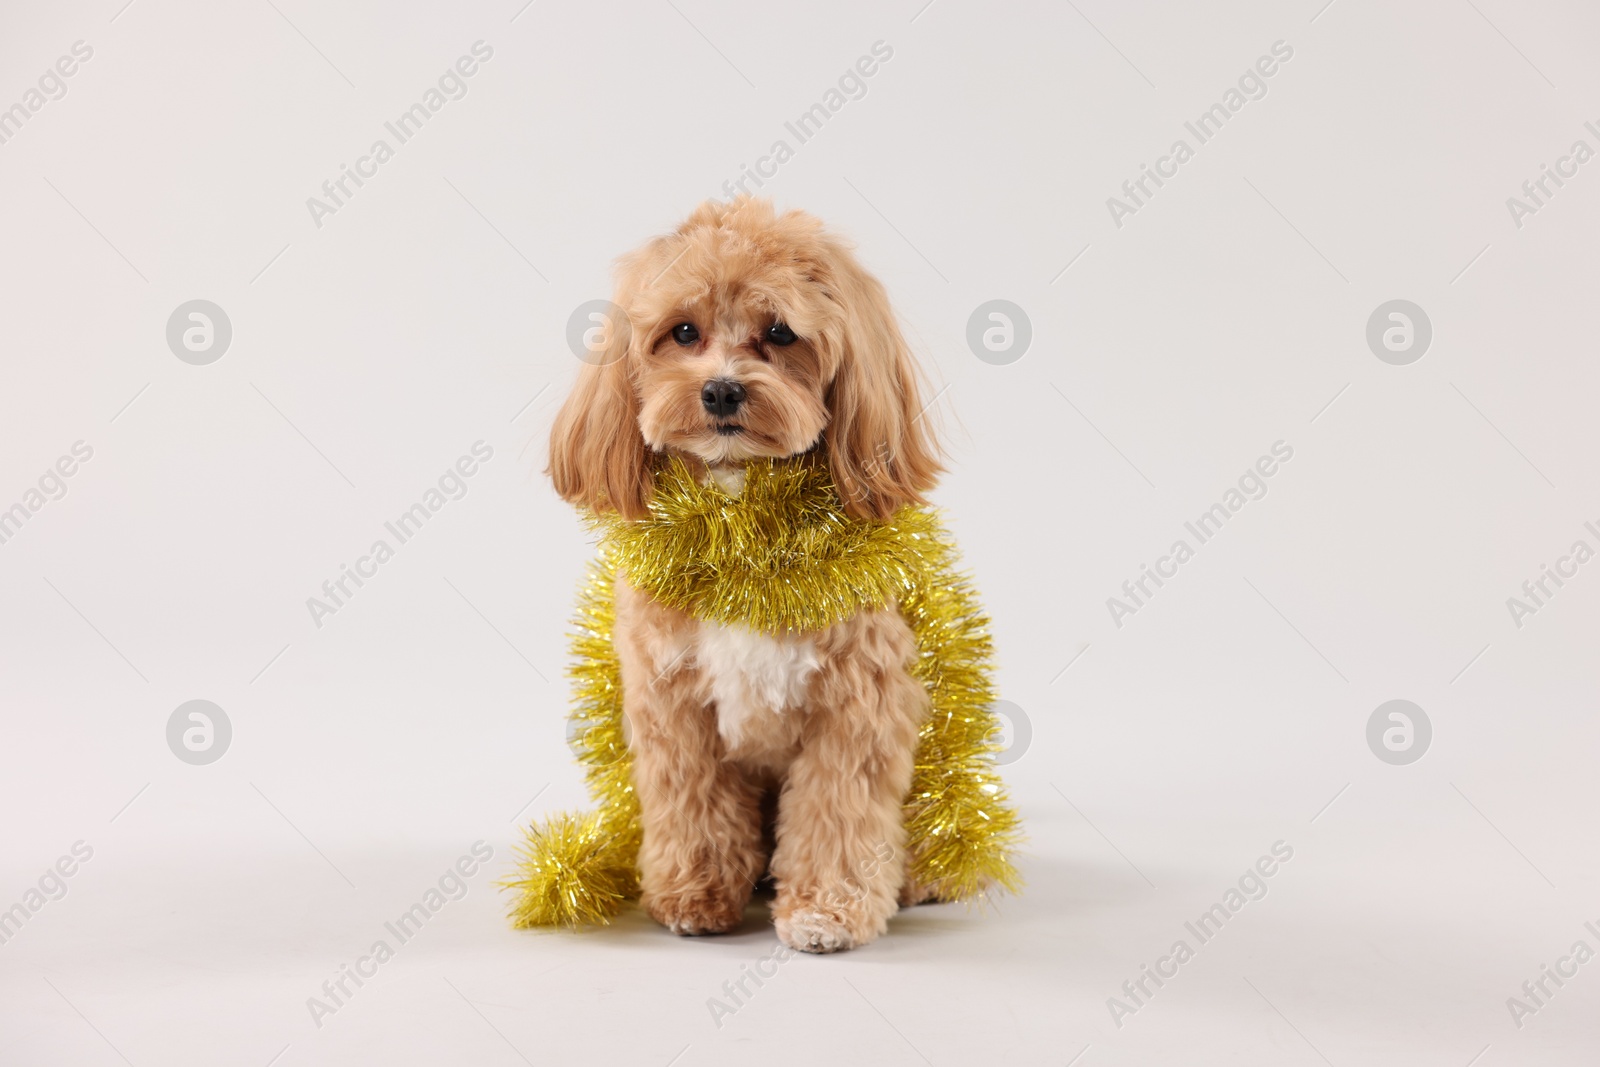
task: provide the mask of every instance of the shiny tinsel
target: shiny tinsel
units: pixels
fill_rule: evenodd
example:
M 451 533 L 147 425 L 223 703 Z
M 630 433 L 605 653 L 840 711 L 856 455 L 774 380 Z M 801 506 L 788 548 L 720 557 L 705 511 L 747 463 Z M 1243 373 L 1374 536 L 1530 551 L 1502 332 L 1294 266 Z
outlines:
M 922 729 L 905 814 L 913 878 L 940 900 L 978 900 L 991 889 L 1021 886 L 1010 855 L 1020 838 L 1020 823 L 993 765 L 995 730 L 989 628 L 968 580 L 957 571 L 954 545 L 931 509 L 904 507 L 885 523 L 848 518 L 824 467 L 812 464 L 759 462 L 748 465 L 744 490 L 736 497 L 697 481 L 681 462 L 658 471 L 650 517 L 633 523 L 610 515 L 590 517 L 602 535 L 601 552 L 581 588 L 573 638 L 574 728 L 595 812 L 530 827 L 521 848 L 520 877 L 502 884 L 519 892 L 511 915 L 517 927 L 607 923 L 637 891 L 636 863 L 641 831 L 624 735 L 620 670 L 611 639 L 614 622 L 613 575 L 623 572 L 634 586 L 703 620 L 739 624 L 763 632 L 822 630 L 861 610 L 896 602 L 913 630 L 919 652 L 913 671 L 929 690 L 933 714 Z

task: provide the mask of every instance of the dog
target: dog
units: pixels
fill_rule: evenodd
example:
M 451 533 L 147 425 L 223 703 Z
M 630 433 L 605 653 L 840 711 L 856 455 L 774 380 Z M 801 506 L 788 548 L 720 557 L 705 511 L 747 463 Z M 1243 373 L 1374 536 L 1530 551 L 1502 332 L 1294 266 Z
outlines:
M 737 928 L 758 881 L 771 876 L 776 935 L 793 950 L 824 953 L 865 945 L 884 933 L 891 914 L 930 895 L 908 878 L 902 808 L 911 780 L 919 730 L 929 714 L 929 694 L 909 669 L 917 652 L 910 629 L 893 604 L 859 613 L 821 631 L 773 635 L 699 620 L 636 589 L 619 573 L 615 585 L 615 641 L 643 832 L 638 868 L 641 904 L 654 919 L 678 935 L 716 934 Z M 582 508 L 635 520 L 648 516 L 655 471 L 675 457 L 731 494 L 739 493 L 748 460 L 825 463 L 847 515 L 884 521 L 904 505 L 923 505 L 943 468 L 942 451 L 923 412 L 925 386 L 881 284 L 862 267 L 848 244 L 803 211 L 777 214 L 769 201 L 742 199 L 701 204 L 673 233 L 652 240 L 618 263 L 614 303 L 624 318 L 597 359 L 587 360 L 553 425 L 548 473 L 559 496 Z

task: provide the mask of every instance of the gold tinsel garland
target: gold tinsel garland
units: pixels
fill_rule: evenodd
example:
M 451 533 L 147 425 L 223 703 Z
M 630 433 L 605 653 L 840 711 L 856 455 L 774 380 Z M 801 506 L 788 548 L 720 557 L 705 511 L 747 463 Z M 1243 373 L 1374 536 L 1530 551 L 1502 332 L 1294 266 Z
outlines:
M 921 731 L 905 813 L 912 877 L 940 900 L 974 901 L 995 887 L 1016 891 L 1021 881 L 1010 857 L 1022 833 L 993 764 L 995 729 L 988 622 L 967 579 L 957 571 L 955 546 L 931 509 L 905 507 L 884 523 L 847 517 L 824 466 L 803 462 L 752 462 L 738 497 L 697 481 L 685 465 L 676 461 L 658 473 L 649 518 L 632 522 L 609 515 L 589 517 L 602 536 L 600 553 L 581 587 L 572 645 L 573 737 L 597 811 L 580 815 L 564 814 L 527 830 L 519 849 L 520 876 L 500 884 L 518 892 L 510 914 L 516 927 L 605 924 L 638 892 L 636 862 L 642 832 L 624 732 L 620 667 L 612 644 L 614 575 L 623 572 L 632 585 L 703 620 L 742 625 L 761 632 L 812 631 L 832 625 L 861 610 L 896 602 L 913 631 L 919 653 L 912 670 L 929 691 L 933 713 Z

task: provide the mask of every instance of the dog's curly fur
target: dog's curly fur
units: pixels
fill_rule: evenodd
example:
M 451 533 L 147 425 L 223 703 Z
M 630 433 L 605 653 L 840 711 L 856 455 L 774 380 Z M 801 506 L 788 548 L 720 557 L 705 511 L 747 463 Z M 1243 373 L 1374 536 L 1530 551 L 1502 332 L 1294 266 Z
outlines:
M 662 924 L 680 934 L 720 933 L 737 927 L 756 881 L 769 873 L 775 882 L 774 917 L 779 937 L 794 949 L 825 953 L 864 944 L 882 933 L 896 907 L 926 895 L 906 880 L 902 811 L 920 726 L 929 712 L 926 690 L 908 671 L 915 649 L 910 629 L 893 605 L 859 614 L 821 632 L 777 637 L 700 621 L 633 588 L 618 575 L 615 636 L 644 834 L 640 865 L 643 907 Z M 801 211 L 777 215 L 765 200 L 702 204 L 675 232 L 652 241 L 620 262 L 614 301 L 626 319 L 613 325 L 605 349 L 584 366 L 553 427 L 549 471 L 558 493 L 577 505 L 636 519 L 646 514 L 656 465 L 664 455 L 680 456 L 730 491 L 739 491 L 744 461 L 760 457 L 825 462 L 851 516 L 884 520 L 902 505 L 922 502 L 941 470 L 939 449 L 923 413 L 921 378 L 880 284 L 862 268 L 847 245 Z M 712 381 L 739 383 L 744 397 L 734 412 L 714 411 L 701 392 Z M 763 817 L 776 795 L 776 818 Z

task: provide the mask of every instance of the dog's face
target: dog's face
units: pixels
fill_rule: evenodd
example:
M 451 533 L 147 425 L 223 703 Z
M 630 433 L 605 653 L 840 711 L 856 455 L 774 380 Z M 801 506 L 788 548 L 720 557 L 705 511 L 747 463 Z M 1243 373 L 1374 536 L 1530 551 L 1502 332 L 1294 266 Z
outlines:
M 817 444 L 829 420 L 823 315 L 822 299 L 815 289 L 801 284 L 790 264 L 759 264 L 757 276 L 706 281 L 674 263 L 660 283 L 665 290 L 658 300 L 634 304 L 652 318 L 643 323 L 635 379 L 641 402 L 637 423 L 644 442 L 654 451 L 687 453 L 711 465 L 737 463 L 754 458 L 783 458 L 806 452 Z M 714 268 L 730 265 L 710 249 Z
M 657 239 L 621 261 L 615 301 L 627 318 L 593 364 L 585 366 L 552 431 L 550 472 L 559 493 L 572 502 L 637 518 L 646 512 L 656 456 L 680 454 L 714 467 L 760 458 L 787 458 L 823 448 L 847 510 L 860 517 L 885 518 L 902 504 L 920 501 L 939 473 L 938 454 L 919 398 L 918 375 L 880 285 L 861 268 L 846 245 L 824 232 L 818 220 L 797 211 L 776 217 L 769 202 L 744 199 L 703 204 L 674 234 Z

